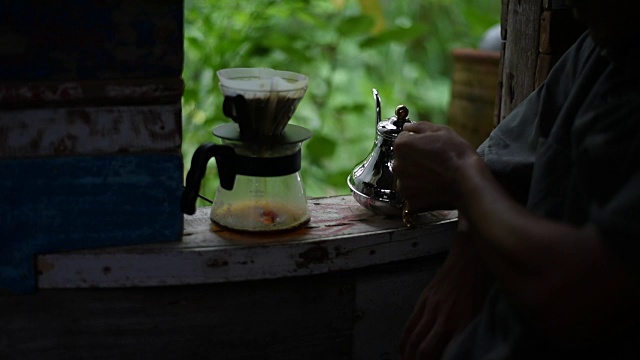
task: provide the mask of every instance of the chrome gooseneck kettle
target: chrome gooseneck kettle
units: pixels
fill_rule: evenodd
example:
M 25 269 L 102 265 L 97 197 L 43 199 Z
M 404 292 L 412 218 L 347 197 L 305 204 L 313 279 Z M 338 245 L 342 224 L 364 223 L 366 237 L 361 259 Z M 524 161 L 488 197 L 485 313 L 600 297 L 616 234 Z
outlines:
M 347 182 L 354 198 L 359 204 L 377 214 L 396 217 L 403 216 L 403 200 L 401 196 L 396 190 L 396 184 L 395 177 L 392 171 L 394 159 L 393 146 L 398 135 L 402 130 L 404 125 L 413 122 L 408 118 L 409 110 L 405 105 L 396 106 L 395 115 L 385 120 L 381 120 L 381 101 L 377 90 L 373 89 L 376 111 L 376 136 L 373 147 L 370 153 L 362 162 L 357 165 L 348 177 Z

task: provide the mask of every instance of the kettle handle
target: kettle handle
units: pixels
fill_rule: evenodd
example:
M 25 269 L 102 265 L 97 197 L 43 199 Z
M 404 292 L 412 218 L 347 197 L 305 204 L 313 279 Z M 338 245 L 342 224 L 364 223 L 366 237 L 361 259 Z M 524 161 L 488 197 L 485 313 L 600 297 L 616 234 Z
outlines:
M 221 187 L 227 190 L 232 190 L 235 182 L 236 172 L 234 166 L 234 160 L 236 156 L 235 150 L 229 146 L 210 143 L 206 143 L 199 146 L 192 157 L 191 166 L 187 174 L 184 190 L 181 199 L 181 208 L 182 212 L 189 215 L 193 215 L 196 210 L 196 202 L 202 178 L 204 177 L 209 160 L 213 157 L 215 157 Z
M 373 94 L 375 102 L 376 108 L 376 124 L 379 124 L 381 120 L 381 102 L 379 94 L 377 90 L 378 89 L 373 88 Z

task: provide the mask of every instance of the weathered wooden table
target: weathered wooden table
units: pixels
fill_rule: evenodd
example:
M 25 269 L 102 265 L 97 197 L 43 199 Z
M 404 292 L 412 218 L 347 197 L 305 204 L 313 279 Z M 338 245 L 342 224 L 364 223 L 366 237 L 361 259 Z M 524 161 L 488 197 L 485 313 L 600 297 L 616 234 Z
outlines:
M 183 240 L 178 242 L 39 255 L 36 260 L 39 292 L 30 295 L 0 296 L 0 359 L 126 359 L 397 359 L 400 333 L 420 293 L 444 259 L 457 225 L 457 212 L 445 211 L 416 215 L 416 228 L 406 229 L 401 220 L 376 216 L 361 207 L 349 196 L 309 199 L 312 220 L 307 226 L 294 231 L 267 235 L 234 232 L 218 228 L 208 218 L 209 208 L 202 208 L 193 216 L 186 216 Z

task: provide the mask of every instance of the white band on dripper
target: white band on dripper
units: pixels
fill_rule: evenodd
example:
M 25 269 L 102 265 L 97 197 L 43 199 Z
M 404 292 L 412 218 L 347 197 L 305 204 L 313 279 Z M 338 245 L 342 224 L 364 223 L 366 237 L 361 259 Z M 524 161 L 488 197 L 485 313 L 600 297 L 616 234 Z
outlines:
M 308 81 L 307 76 L 298 73 L 287 71 L 281 71 L 268 68 L 233 68 L 229 69 L 218 70 L 217 74 L 226 96 L 232 96 L 240 94 L 246 98 L 267 97 L 268 93 L 277 92 L 287 92 L 287 97 L 296 98 L 304 95 Z

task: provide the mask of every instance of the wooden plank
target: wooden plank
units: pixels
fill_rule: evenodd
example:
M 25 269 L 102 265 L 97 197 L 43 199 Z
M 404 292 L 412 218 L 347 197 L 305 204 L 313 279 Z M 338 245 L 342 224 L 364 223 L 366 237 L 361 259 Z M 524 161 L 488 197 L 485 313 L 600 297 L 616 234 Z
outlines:
M 552 22 L 552 17 L 553 11 L 545 10 L 542 14 L 540 22 L 540 37 L 539 50 L 541 54 L 550 54 L 552 51 L 551 40 L 550 38 L 552 34 L 551 28 Z
M 145 152 L 166 152 L 180 154 L 182 138 L 181 123 L 181 106 L 179 102 L 173 104 L 141 106 L 81 107 L 71 107 L 36 109 L 24 109 L 0 111 L 0 158 L 47 156 L 90 155 Z
M 509 4 L 509 0 L 501 0 L 501 38 L 502 42 L 507 40 L 508 30 L 508 22 Z
M 0 79 L 7 81 L 69 80 L 180 77 L 182 72 L 183 57 L 183 4 L 181 0 L 92 1 L 69 1 L 11 0 L 0 3 L 0 24 L 4 24 L 0 44 Z
M 545 10 L 556 9 L 564 9 L 569 7 L 566 0 L 543 0 L 543 7 Z
M 553 55 L 541 54 L 538 59 L 538 63 L 536 71 L 536 87 L 541 85 L 546 79 L 548 74 L 556 63 L 560 56 Z
M 576 39 L 586 31 L 586 27 L 575 19 L 571 9 L 558 9 L 556 10 L 545 10 L 541 18 L 540 40 L 539 51 L 543 54 L 563 54 L 576 40 Z
M 42 290 L 34 294 L 0 298 L 0 340 L 0 359 L 61 359 L 78 358 L 103 359 L 158 359 L 205 358 L 224 359 L 400 359 L 398 344 L 405 323 L 423 289 L 430 282 L 446 256 L 442 254 L 318 275 L 257 281 L 246 281 L 194 286 L 130 288 L 124 289 L 88 289 Z
M 395 262 L 382 266 L 375 267 L 368 271 L 361 271 L 362 275 L 357 277 L 356 286 L 353 333 L 353 359 L 401 359 L 398 346 L 401 342 L 401 336 L 407 321 L 412 313 L 422 292 L 432 280 L 443 263 L 446 253 L 432 256 L 422 257 L 420 262 L 412 261 Z
M 289 232 L 267 234 L 235 232 L 219 228 L 209 220 L 209 208 L 200 208 L 194 216 L 185 218 L 184 240 L 180 243 L 156 244 L 42 255 L 38 257 L 39 288 L 120 287 L 129 287 L 213 283 L 298 276 L 350 269 L 408 259 L 446 251 L 456 227 L 457 212 L 433 212 L 415 216 L 416 229 L 405 228 L 400 219 L 378 216 L 361 207 L 349 196 L 328 198 L 308 200 L 312 220 L 305 227 Z
M 504 84 L 504 60 L 506 44 L 506 40 L 501 42 L 500 58 L 498 72 L 498 79 L 496 93 L 496 98 L 494 111 L 493 124 L 494 128 L 499 124 L 502 118 L 501 113 L 502 98 L 503 94 Z
M 184 88 L 183 80 L 179 78 L 153 78 L 151 79 L 120 79 L 77 81 L 54 81 L 26 82 L 22 81 L 10 82 L 0 82 L 0 109 L 12 109 L 25 107 L 34 108 L 65 106 L 73 106 L 129 105 L 170 104 L 180 103 Z
M 448 246 L 424 256 L 424 248 L 437 246 L 442 236 L 429 234 L 437 228 L 453 236 L 456 212 L 435 212 L 416 215 L 416 229 L 406 229 L 400 220 L 377 216 L 362 208 L 350 196 L 308 200 L 312 210 L 312 221 L 307 227 L 290 233 L 294 238 L 273 234 L 263 238 L 240 232 L 229 236 L 208 221 L 206 208 L 185 222 L 185 235 L 211 233 L 208 241 L 159 244 L 58 254 L 62 256 L 84 253 L 143 253 L 153 259 L 156 252 L 196 252 L 212 248 L 241 250 L 248 247 L 264 252 L 266 247 L 298 244 L 300 250 L 307 248 L 300 257 L 290 256 L 294 266 L 304 269 L 327 261 L 318 239 L 323 238 L 340 241 L 330 248 L 341 258 L 369 257 L 369 261 L 357 261 L 347 268 L 331 267 L 319 274 L 308 272 L 294 276 L 290 274 L 273 279 L 262 277 L 260 281 L 244 281 L 238 276 L 214 284 L 179 286 L 146 286 L 105 289 L 43 289 L 33 294 L 14 296 L 0 296 L 0 340 L 0 359 L 58 359 L 79 358 L 104 359 L 135 357 L 139 359 L 178 358 L 252 359 L 259 358 L 290 359 L 399 358 L 397 343 L 403 327 L 421 291 L 430 281 L 444 260 Z M 236 267 L 239 272 L 253 259 L 245 258 L 245 263 L 224 263 L 211 256 L 208 267 Z M 380 233 L 382 228 L 401 233 L 385 243 L 375 236 L 364 242 L 368 235 Z M 414 233 L 410 251 L 400 257 L 392 247 L 400 248 L 409 231 Z M 43 264 L 42 260 L 51 255 L 38 256 L 41 272 L 54 271 L 60 263 Z M 152 273 L 176 266 L 169 261 L 148 269 Z M 101 268 L 105 275 L 123 269 Z M 135 267 L 141 259 L 135 259 L 128 265 Z M 278 267 L 278 261 L 264 266 Z
M 123 359 L 199 359 L 234 360 L 265 359 L 300 360 L 351 359 L 355 278 L 353 274 L 341 273 L 333 275 L 254 282 L 225 283 L 214 286 L 196 286 L 125 289 L 55 290 L 40 291 L 34 294 L 0 298 L 0 358 L 8 360 L 46 359 L 51 360 L 84 359 L 100 360 Z
M 500 123 L 502 119 L 502 100 L 504 88 L 504 70 L 505 52 L 507 39 L 508 19 L 508 14 L 509 0 L 501 0 L 501 17 L 500 21 L 501 25 L 501 43 L 500 58 L 498 74 L 498 81 L 496 99 L 494 114 L 494 127 Z
M 182 160 L 180 154 L 140 154 L 116 156 L 40 158 L 0 160 L 0 226 L 2 245 L 0 256 L 0 287 L 16 292 L 26 292 L 35 290 L 34 254 L 41 253 L 154 242 L 175 242 L 181 238 L 183 226 L 183 218 L 179 206 L 182 189 Z
M 501 118 L 505 117 L 523 100 L 535 89 L 535 75 L 538 53 L 540 20 L 542 5 L 542 0 L 530 1 L 520 1 L 510 0 L 508 10 L 508 35 L 505 49 L 503 75 L 503 91 L 501 101 Z

